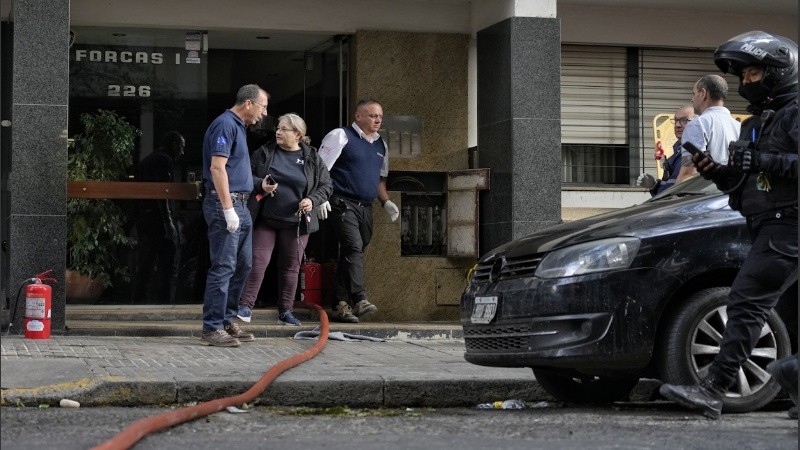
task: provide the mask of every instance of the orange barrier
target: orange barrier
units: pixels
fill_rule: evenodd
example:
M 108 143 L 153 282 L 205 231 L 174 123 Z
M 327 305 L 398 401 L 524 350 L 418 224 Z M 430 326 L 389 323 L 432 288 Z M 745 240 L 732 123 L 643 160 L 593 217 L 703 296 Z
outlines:
M 320 334 L 318 342 L 308 350 L 279 362 L 265 373 L 260 380 L 244 393 L 236 396 L 218 399 L 196 405 L 175 410 L 138 420 L 107 441 L 93 448 L 103 450 L 129 449 L 143 438 L 152 433 L 219 412 L 230 406 L 239 406 L 254 400 L 283 372 L 313 358 L 323 349 L 327 342 L 329 333 L 329 319 L 323 308 L 314 304 L 299 303 L 295 305 L 315 310 L 319 316 L 320 324 Z

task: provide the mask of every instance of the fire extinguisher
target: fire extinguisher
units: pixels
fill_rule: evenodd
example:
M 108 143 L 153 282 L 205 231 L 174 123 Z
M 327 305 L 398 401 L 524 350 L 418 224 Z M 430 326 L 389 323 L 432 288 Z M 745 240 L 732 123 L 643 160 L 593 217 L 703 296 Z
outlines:
M 52 268 L 26 281 L 33 282 L 26 287 L 25 303 L 24 328 L 24 337 L 28 339 L 49 339 L 51 331 L 52 289 L 48 284 L 44 284 L 43 281 L 56 282 L 55 278 L 44 277 L 52 271 Z
M 299 285 L 301 301 L 322 306 L 322 294 L 321 290 L 322 286 L 322 268 L 321 264 L 314 262 L 312 257 L 306 262 L 300 265 L 300 278 Z

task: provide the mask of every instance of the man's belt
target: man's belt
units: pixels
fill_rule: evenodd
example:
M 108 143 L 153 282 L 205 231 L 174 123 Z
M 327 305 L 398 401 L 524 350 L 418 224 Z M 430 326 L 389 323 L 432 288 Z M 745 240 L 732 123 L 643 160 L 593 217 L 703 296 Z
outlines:
M 335 204 L 341 204 L 345 203 L 357 206 L 363 207 L 367 207 L 371 206 L 371 202 L 366 202 L 345 197 L 337 195 L 332 195 L 330 198 L 331 203 Z
M 230 194 L 231 198 L 235 200 L 246 201 L 249 199 L 249 193 L 239 192 L 231 192 Z M 218 195 L 218 192 L 213 189 L 209 191 L 211 194 Z

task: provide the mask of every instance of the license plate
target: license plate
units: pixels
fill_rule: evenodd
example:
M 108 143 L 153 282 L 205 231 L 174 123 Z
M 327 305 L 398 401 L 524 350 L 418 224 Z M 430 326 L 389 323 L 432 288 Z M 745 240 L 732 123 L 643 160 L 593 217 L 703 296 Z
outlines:
M 488 324 L 495 316 L 497 308 L 498 296 L 489 296 L 487 297 L 475 297 L 474 307 L 471 318 L 471 322 L 474 324 Z

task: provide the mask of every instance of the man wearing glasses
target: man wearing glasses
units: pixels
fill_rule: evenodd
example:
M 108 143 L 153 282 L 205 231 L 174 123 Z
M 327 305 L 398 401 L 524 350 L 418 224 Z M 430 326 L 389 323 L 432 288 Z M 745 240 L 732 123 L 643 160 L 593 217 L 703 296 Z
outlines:
M 678 109 L 671 120 L 674 125 L 674 133 L 677 139 L 673 147 L 673 152 L 663 165 L 663 174 L 661 180 L 656 181 L 653 176 L 648 173 L 641 173 L 636 182 L 636 186 L 648 189 L 651 195 L 654 196 L 673 186 L 676 182 L 681 166 L 681 144 L 681 140 L 685 127 L 694 117 L 694 110 L 692 105 L 686 105 Z
M 212 122 L 205 134 L 203 145 L 203 184 L 205 193 L 203 201 L 203 213 L 207 223 L 211 266 L 208 271 L 204 297 L 201 344 L 224 347 L 237 347 L 242 342 L 252 342 L 255 336 L 242 330 L 236 322 L 238 302 L 252 265 L 252 222 L 246 203 L 253 186 L 246 132 L 246 126 L 256 124 L 267 115 L 268 93 L 255 84 L 249 84 L 239 89 L 234 106 L 224 112 Z

